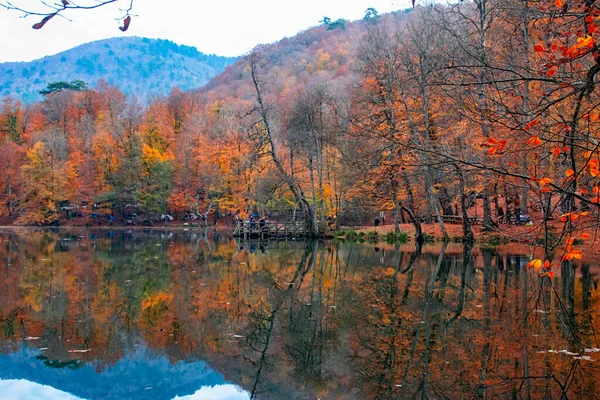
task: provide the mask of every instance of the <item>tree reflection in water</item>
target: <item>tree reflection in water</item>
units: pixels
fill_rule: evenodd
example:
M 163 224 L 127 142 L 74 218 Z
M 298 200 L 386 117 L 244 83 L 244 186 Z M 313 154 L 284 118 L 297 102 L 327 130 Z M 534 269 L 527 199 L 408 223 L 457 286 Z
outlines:
M 435 244 L 416 249 L 413 245 L 377 247 L 336 241 L 305 243 L 288 242 L 237 243 L 227 237 L 200 231 L 77 231 L 19 230 L 0 234 L 0 352 L 8 356 L 22 347 L 46 348 L 37 360 L 50 367 L 93 365 L 98 373 L 112 366 L 140 345 L 167 357 L 175 366 L 179 361 L 203 360 L 249 392 L 250 397 L 272 399 L 285 397 L 358 399 L 453 398 L 599 398 L 597 358 L 600 354 L 595 336 L 598 301 L 597 280 L 593 266 L 564 263 L 553 280 L 525 268 L 529 257 L 501 248 L 464 248 L 458 244 Z M 1 371 L 1 379 L 11 372 Z

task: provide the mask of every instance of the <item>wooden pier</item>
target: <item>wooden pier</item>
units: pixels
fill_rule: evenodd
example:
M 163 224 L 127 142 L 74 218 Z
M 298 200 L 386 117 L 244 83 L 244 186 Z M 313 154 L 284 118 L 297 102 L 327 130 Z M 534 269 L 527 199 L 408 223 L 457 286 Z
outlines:
M 294 238 L 307 237 L 309 233 L 304 223 L 302 222 L 290 222 L 284 223 L 276 222 L 238 221 L 233 233 L 233 237 L 252 238 Z

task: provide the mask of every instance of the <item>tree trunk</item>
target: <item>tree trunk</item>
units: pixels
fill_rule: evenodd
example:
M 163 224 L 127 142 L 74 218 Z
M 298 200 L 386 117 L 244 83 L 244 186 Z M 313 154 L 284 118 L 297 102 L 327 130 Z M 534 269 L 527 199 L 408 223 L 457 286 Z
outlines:
M 269 116 L 266 108 L 263 99 L 258 77 L 259 72 L 258 67 L 260 56 L 257 52 L 253 52 L 248 57 L 252 81 L 255 89 L 258 106 L 258 110 L 260 114 L 261 121 L 264 125 L 266 139 L 269 145 L 269 154 L 277 170 L 288 186 L 296 202 L 300 202 L 303 206 L 305 213 L 305 220 L 308 229 L 314 237 L 318 235 L 318 228 L 314 223 L 314 214 L 312 209 L 306 200 L 300 185 L 286 172 L 279 158 L 275 144 Z
M 459 181 L 460 199 L 461 210 L 463 216 L 462 220 L 463 234 L 463 242 L 468 243 L 474 243 L 474 238 L 467 212 L 466 198 L 464 177 L 461 169 L 458 164 L 454 164 Z
M 394 199 L 394 208 L 393 212 L 394 224 L 394 229 L 395 233 L 399 233 L 400 232 L 399 225 L 399 220 L 398 216 L 399 212 L 399 203 L 397 199 Z
M 415 207 L 413 194 L 412 187 L 410 183 L 410 181 L 406 172 L 402 173 L 402 178 L 404 182 L 404 186 L 407 193 L 408 207 L 413 211 L 411 212 L 415 212 Z
M 420 223 L 416 218 L 412 211 L 401 204 L 400 205 L 400 206 L 410 217 L 415 228 L 415 239 L 418 245 L 422 244 L 424 240 Z
M 483 195 L 483 224 L 486 229 L 491 228 L 492 226 L 491 206 L 489 194 L 489 186 L 487 183 L 484 188 Z
M 9 218 L 12 222 L 13 218 L 13 208 L 12 193 L 11 176 L 10 171 L 7 175 L 7 188 L 8 200 Z M 9 164 L 9 169 L 10 167 L 10 162 Z
M 498 185 L 496 182 L 493 187 L 493 191 L 495 210 L 495 215 L 497 218 L 498 214 L 498 211 L 500 207 L 499 202 Z
M 309 167 L 311 186 L 312 195 L 313 199 L 312 204 L 313 202 L 312 208 L 313 206 L 313 218 L 312 222 L 315 228 L 314 228 L 316 233 L 318 234 L 318 228 L 317 205 L 317 198 L 315 186 L 314 173 L 313 159 L 312 156 L 309 156 Z

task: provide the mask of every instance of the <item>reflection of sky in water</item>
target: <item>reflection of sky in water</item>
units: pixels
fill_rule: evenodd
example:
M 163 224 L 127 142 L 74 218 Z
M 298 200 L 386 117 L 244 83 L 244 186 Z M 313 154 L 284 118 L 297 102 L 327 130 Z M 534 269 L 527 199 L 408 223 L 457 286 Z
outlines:
M 4 381 L 0 380 L 0 400 L 36 400 L 40 399 L 49 400 L 80 400 L 80 398 L 46 385 L 42 385 L 24 380 L 10 380 Z M 187 395 L 182 397 L 176 396 L 174 400 L 244 400 L 249 399 L 248 394 L 234 385 L 227 384 L 208 387 L 203 387 L 191 395 Z
M 12 354 L 0 355 L 0 400 L 18 400 L 57 399 L 66 400 L 89 399 L 141 399 L 232 400 L 248 399 L 249 395 L 238 387 L 227 383 L 221 374 L 215 371 L 202 361 L 190 362 L 179 361 L 173 365 L 166 356 L 159 356 L 142 349 L 125 357 L 112 366 L 98 371 L 90 364 L 81 364 L 76 368 L 49 368 L 40 357 L 40 350 L 21 348 Z

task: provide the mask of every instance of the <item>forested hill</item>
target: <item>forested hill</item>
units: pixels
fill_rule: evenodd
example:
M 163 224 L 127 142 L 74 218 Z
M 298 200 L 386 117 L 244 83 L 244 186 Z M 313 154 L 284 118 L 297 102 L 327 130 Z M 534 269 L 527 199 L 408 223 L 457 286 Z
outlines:
M 88 43 L 60 53 L 30 62 L 16 62 L 0 63 L 0 97 L 13 96 L 27 103 L 42 100 L 38 92 L 52 82 L 80 80 L 92 87 L 100 78 L 120 88 L 125 93 L 135 93 L 142 98 L 150 94 L 168 94 L 175 85 L 183 90 L 191 90 L 206 84 L 209 80 L 223 71 L 226 66 L 234 62 L 236 58 L 203 54 L 194 47 L 179 45 L 167 40 L 130 37 L 109 39 Z

